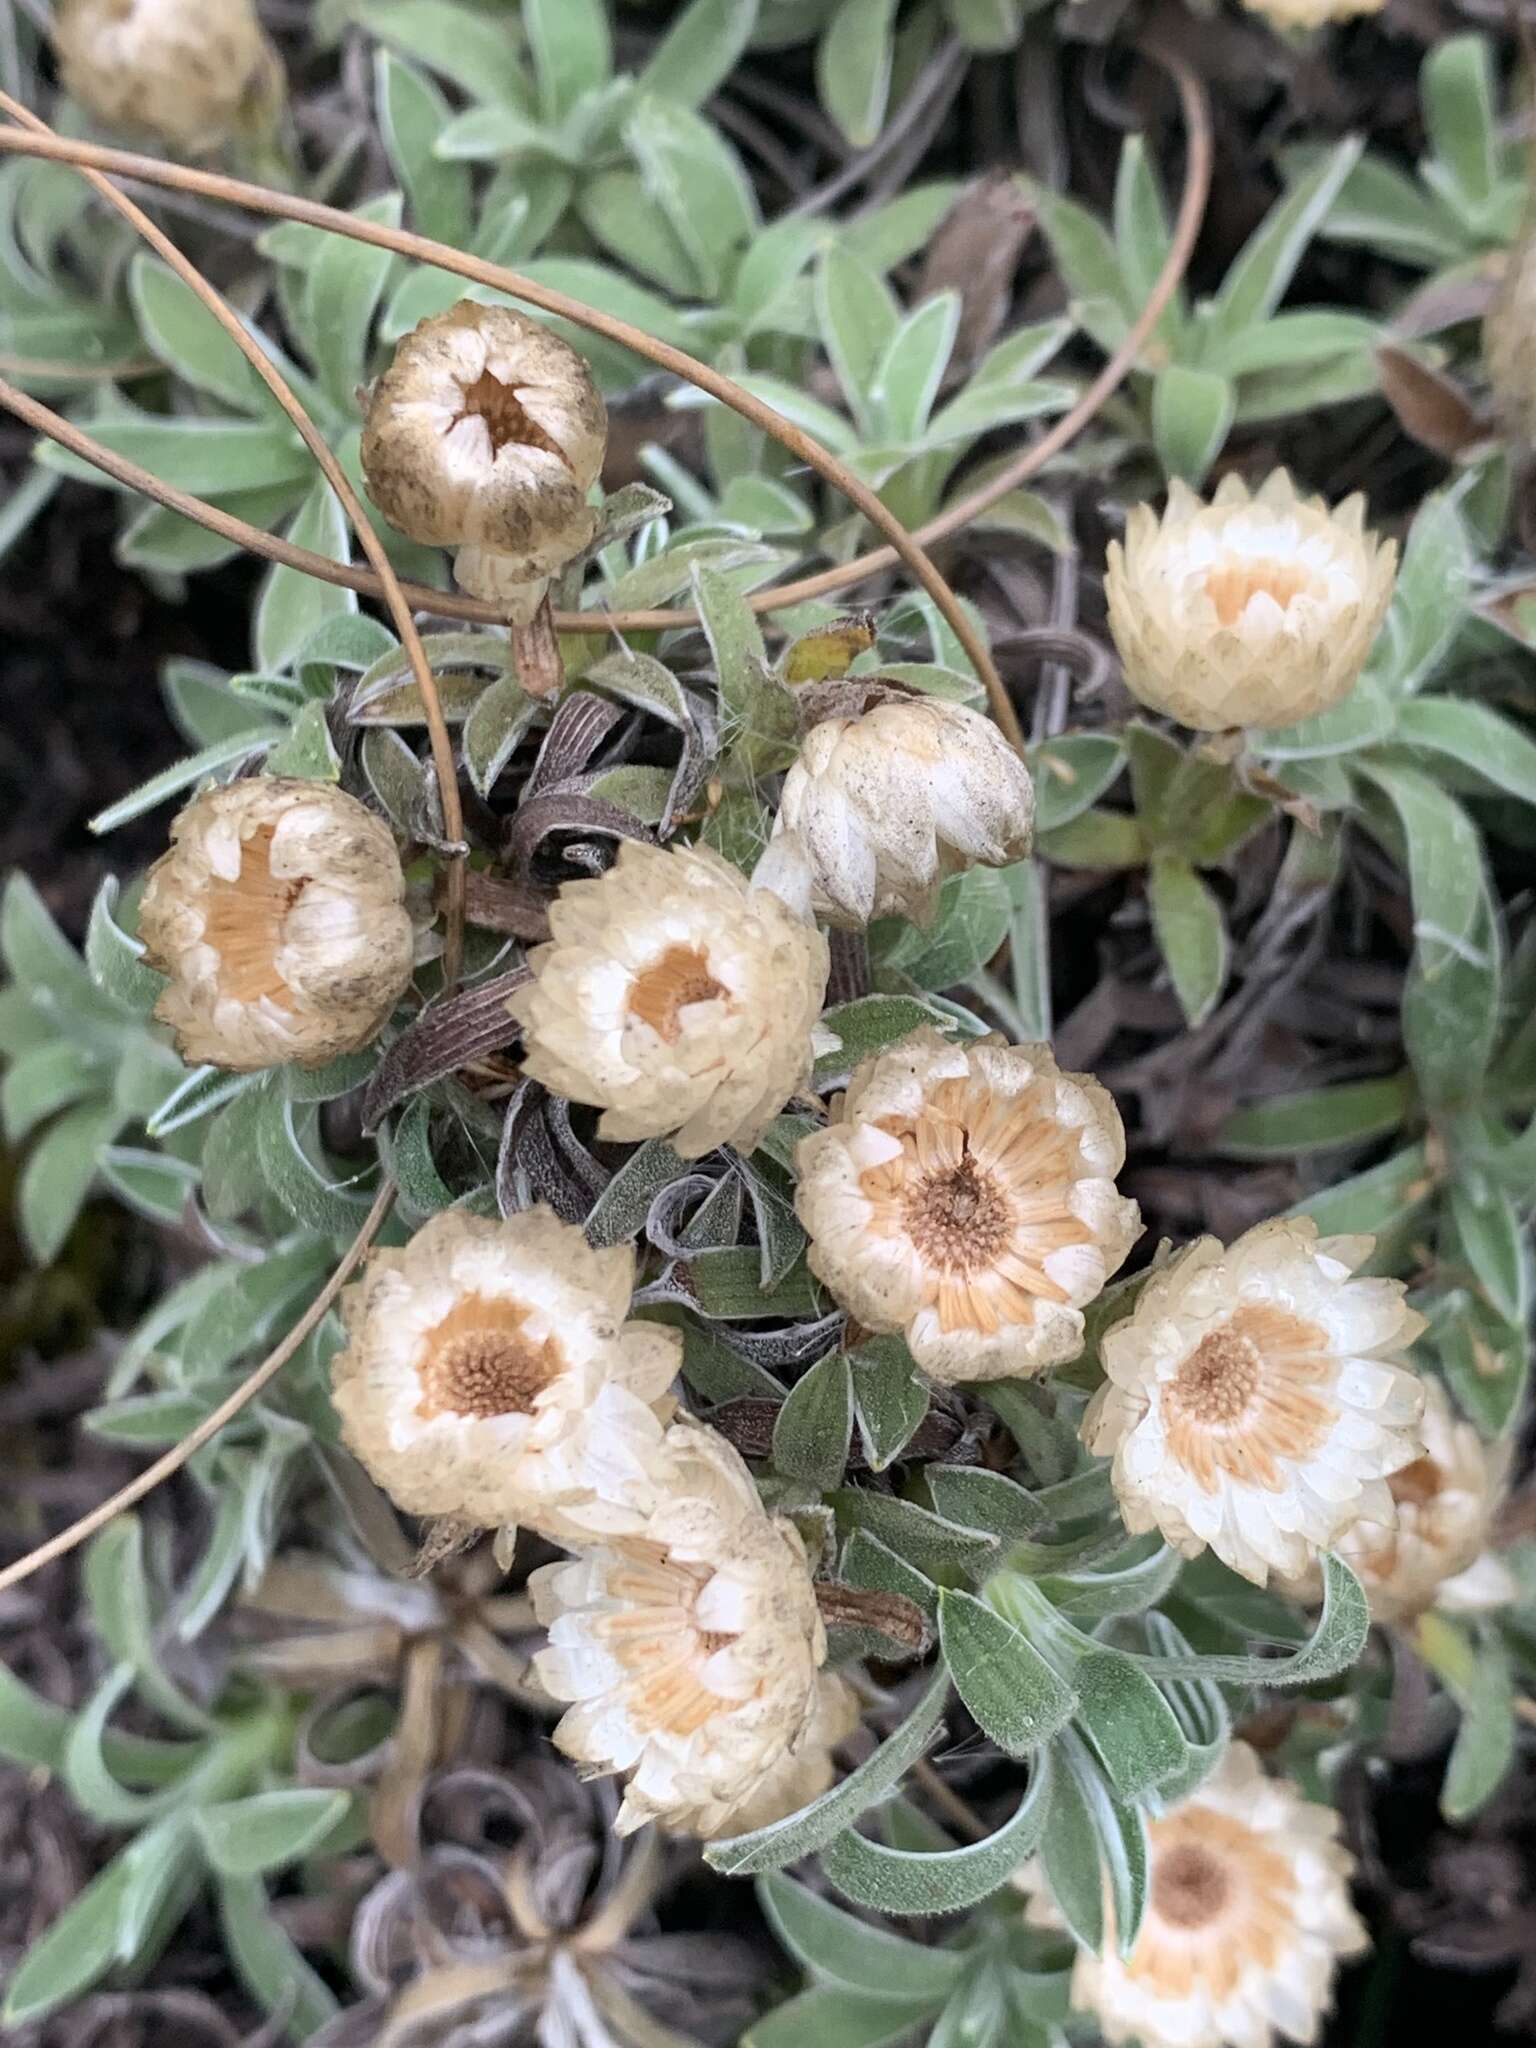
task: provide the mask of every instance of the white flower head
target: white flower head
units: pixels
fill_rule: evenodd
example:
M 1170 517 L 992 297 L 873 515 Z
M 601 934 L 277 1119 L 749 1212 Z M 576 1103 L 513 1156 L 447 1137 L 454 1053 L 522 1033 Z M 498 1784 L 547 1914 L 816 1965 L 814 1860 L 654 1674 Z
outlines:
M 1353 1859 L 1338 1840 L 1339 1817 L 1333 1809 L 1305 1800 L 1290 1780 L 1266 1777 L 1252 1749 L 1234 1741 L 1217 1770 L 1192 1797 L 1149 1822 L 1149 1893 L 1145 1918 L 1128 1958 L 1120 1958 L 1110 1935 L 1102 1955 L 1079 1951 L 1072 1976 L 1071 2006 L 1092 2016 L 1111 2045 L 1133 2041 L 1145 2048 L 1271 2048 L 1278 2042 L 1312 2044 L 1329 2009 L 1338 1962 L 1367 1948 L 1368 1935 L 1348 1896 Z M 1044 1899 L 1027 1917 L 1042 1920 L 1054 1909 Z
M 536 1612 L 549 1629 L 549 1648 L 534 1659 L 538 1679 L 555 1698 L 575 1702 L 554 1733 L 558 1747 L 588 1769 L 629 1773 L 617 1829 L 624 1834 L 650 1821 L 707 1838 L 734 1831 L 737 1814 L 755 1811 L 816 1734 L 828 1707 L 817 1680 L 827 1647 L 804 1546 L 792 1523 L 765 1512 L 744 1462 L 718 1433 L 680 1421 L 667 1434 L 672 1478 L 641 1535 L 541 1569 L 530 1580 Z
M 1310 31 L 1334 23 L 1380 12 L 1387 0 L 1241 0 L 1249 11 L 1264 15 L 1275 28 L 1284 31 Z
M 785 1752 L 779 1763 L 766 1774 L 751 1797 L 732 1808 L 724 1825 L 716 1832 L 747 1833 L 798 1812 L 830 1788 L 836 1774 L 835 1748 L 854 1733 L 861 1721 L 860 1700 L 851 1685 L 836 1673 L 823 1669 L 818 1673 L 814 1706 L 797 1746 Z
M 62 0 L 56 11 L 54 35 L 64 87 L 99 119 L 114 128 L 145 133 L 186 154 L 201 154 L 218 148 L 238 132 L 255 132 L 271 120 L 281 98 L 282 72 L 278 55 L 263 31 L 252 0 Z
M 1210 1547 L 1229 1567 L 1263 1586 L 1270 1572 L 1294 1578 L 1363 1517 L 1390 1526 L 1395 1514 L 1388 1478 L 1420 1455 L 1421 1381 L 1400 1362 L 1425 1320 L 1406 1305 L 1401 1281 L 1350 1277 L 1372 1250 L 1371 1238 L 1321 1238 L 1309 1218 L 1257 1225 L 1225 1251 L 1215 1238 L 1199 1239 L 1147 1282 L 1131 1315 L 1108 1330 L 1099 1347 L 1107 1378 L 1084 1415 L 1083 1438 L 1092 1452 L 1113 1457 L 1112 1478 L 1122 1517 L 1135 1534 L 1155 1527 L 1188 1557 Z
M 811 1240 L 808 1258 L 813 1271 L 866 1330 L 903 1333 L 916 1363 L 933 1378 L 949 1383 L 1035 1373 L 1073 1357 L 1082 1345 L 1083 1307 L 1100 1292 L 1139 1234 L 1139 1210 L 1114 1187 L 1124 1159 L 1124 1129 L 1109 1093 L 1091 1076 L 1063 1073 L 1044 1045 L 1008 1046 L 994 1039 L 955 1046 L 926 1027 L 857 1067 L 829 1125 L 806 1136 L 797 1147 L 797 1213 Z
M 991 721 L 969 708 L 915 697 L 909 702 L 884 702 L 856 717 L 829 717 L 813 725 L 784 781 L 767 862 L 783 861 L 791 848 L 802 856 L 809 870 L 811 906 L 836 925 L 857 929 L 886 914 L 928 923 L 943 879 L 974 864 L 1001 866 L 1022 858 L 1030 850 L 1035 803 L 1029 769 Z
M 670 1482 L 664 1439 L 681 1348 L 680 1333 L 653 1323 L 628 1320 L 635 1265 L 630 1247 L 592 1250 L 582 1232 L 541 1206 L 498 1221 L 449 1210 L 430 1219 L 403 1250 L 378 1251 L 343 1300 L 348 1343 L 332 1364 L 332 1392 L 347 1444 L 396 1503 L 412 1514 L 450 1516 L 487 1528 L 524 1524 L 562 1541 L 582 1541 L 639 1531 Z
M 550 912 L 552 940 L 529 955 L 534 979 L 510 998 L 509 1007 L 524 1030 L 524 1071 L 567 1099 L 603 1108 L 599 1134 L 619 1141 L 665 1136 L 685 1159 L 728 1143 L 750 1150 L 786 1101 L 808 1081 L 828 969 L 827 941 L 769 890 L 751 888 L 739 871 L 709 850 L 626 842 L 607 874 L 563 886 Z
M 419 543 L 456 546 L 455 575 L 463 588 L 500 605 L 514 623 L 527 624 L 544 595 L 548 578 L 594 539 L 599 517 L 586 496 L 600 475 L 606 447 L 607 412 L 586 363 L 564 340 L 511 309 L 466 300 L 422 322 L 398 343 L 393 361 L 370 396 L 361 452 L 370 495 L 393 524 Z
M 199 794 L 171 823 L 171 847 L 152 868 L 141 902 L 140 929 L 150 964 L 170 976 L 155 1013 L 174 1029 L 186 1059 L 244 1072 L 285 1063 L 316 1067 L 375 1038 L 411 977 L 414 943 L 400 860 L 389 827 L 357 800 L 329 784 L 254 776 Z
M 1397 547 L 1363 528 L 1364 500 L 1357 495 L 1330 510 L 1320 498 L 1301 498 L 1285 470 L 1276 470 L 1253 495 L 1237 476 L 1225 476 L 1208 505 L 1176 479 L 1161 519 L 1145 504 L 1132 509 L 1123 543 L 1108 548 L 1106 586 L 1110 626 L 1131 691 L 1145 704 L 1199 730 L 1284 727 L 1326 710 L 1353 689 L 1384 618 L 1394 582 Z
M 1423 1454 L 1389 1476 L 1388 1485 L 1396 1511 L 1388 1527 L 1362 1518 L 1338 1538 L 1337 1551 L 1361 1579 L 1373 1619 L 1382 1624 L 1410 1621 L 1433 1605 L 1455 1612 L 1473 1612 L 1505 1604 L 1518 1595 L 1512 1573 L 1488 1548 L 1493 1521 L 1502 1497 L 1509 1463 L 1508 1444 L 1486 1445 L 1473 1425 L 1456 1414 L 1440 1381 L 1424 1379 Z M 1299 1591 L 1309 1599 L 1319 1590 L 1319 1582 L 1309 1573 Z

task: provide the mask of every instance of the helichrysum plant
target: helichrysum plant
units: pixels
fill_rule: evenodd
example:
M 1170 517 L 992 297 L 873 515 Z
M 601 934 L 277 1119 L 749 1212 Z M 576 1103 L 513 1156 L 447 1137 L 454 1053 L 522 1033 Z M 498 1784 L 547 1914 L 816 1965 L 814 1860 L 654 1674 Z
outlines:
M 1508 598 L 1483 565 L 1463 478 L 1402 521 L 1240 447 L 1242 430 L 1378 396 L 1374 318 L 1283 302 L 1369 160 L 1343 142 L 1283 192 L 1208 298 L 1176 296 L 1097 431 L 1131 503 L 1074 630 L 1047 628 L 1044 658 L 1090 669 L 1080 703 L 1042 683 L 1026 745 L 933 595 L 889 587 L 873 612 L 815 597 L 778 620 L 757 588 L 798 560 L 844 561 L 871 536 L 762 429 L 711 402 L 621 490 L 601 481 L 632 360 L 423 267 L 289 223 L 268 232 L 261 324 L 420 593 L 492 625 L 423 615 L 421 647 L 287 562 L 264 576 L 245 671 L 169 663 L 164 695 L 191 752 L 97 819 L 101 830 L 176 802 L 147 878 L 100 893 L 80 956 L 19 878 L 0 905 L 5 1132 L 28 1151 L 17 1211 L 33 1253 L 54 1257 L 98 1184 L 197 1251 L 124 1341 L 89 1429 L 140 1450 L 201 1443 L 186 1483 L 205 1513 L 172 1532 L 158 1498 L 93 1538 L 83 1576 L 106 1671 L 74 1710 L 0 1677 L 0 1751 L 59 1779 L 116 1850 L 17 1967 L 5 2013 L 19 2027 L 151 1964 L 206 1899 L 245 1991 L 295 2040 L 678 2042 L 725 2038 L 694 1947 L 669 1950 L 655 1906 L 678 1869 L 746 1880 L 805 1988 L 740 1976 L 729 2023 L 752 2048 L 912 2041 L 1045 2048 L 1068 2028 L 1150 2048 L 1266 2048 L 1318 2039 L 1341 1966 L 1369 1945 L 1334 1793 L 1351 1751 L 1379 1743 L 1409 1651 L 1452 1739 L 1441 1804 L 1456 1819 L 1486 1804 L 1509 1765 L 1533 1631 L 1529 1555 L 1503 1527 L 1530 1317 L 1536 950 L 1507 936 L 1488 848 L 1529 847 L 1536 753 L 1505 677 Z M 912 525 L 939 513 L 978 437 L 1061 415 L 1126 333 L 1169 246 L 1162 194 L 1139 140 L 1122 152 L 1110 234 L 1074 198 L 1033 187 L 1069 311 L 972 346 L 959 284 L 924 293 L 902 269 L 954 195 L 765 224 L 735 145 L 701 113 L 750 45 L 811 47 L 826 117 L 859 145 L 893 89 L 1015 48 L 1038 9 L 949 5 L 687 6 L 632 71 L 597 0 L 527 1 L 512 36 L 486 6 L 337 0 L 318 32 L 368 38 L 389 175 L 358 207 L 537 274 L 715 362 L 815 435 Z M 1293 1173 L 1292 1191 L 1211 1234 L 1151 1242 L 1128 1138 L 1189 1116 L 1186 1078 L 1105 1055 L 1113 1024 L 1053 1048 L 1052 878 L 1116 895 L 1092 942 L 1133 937 L 1147 1006 L 1190 1055 L 1249 1025 L 1253 951 L 1339 906 L 1358 923 L 1402 874 L 1402 1069 L 1200 1110 L 1215 1150 Z M 338 560 L 347 528 L 223 328 L 168 269 L 139 257 L 127 293 L 158 371 L 142 406 L 113 387 L 79 416 L 109 446 Z M 64 85 L 106 123 L 134 118 L 179 152 L 215 150 L 248 97 L 235 56 L 218 66 L 223 112 L 125 90 L 174 8 L 60 11 Z M 220 559 L 200 526 L 135 511 L 120 551 L 164 575 Z M 1060 590 L 1086 572 L 1054 504 L 1012 496 Z M 119 24 L 113 100 L 77 51 L 101 11 Z M 268 62 L 254 15 L 205 7 L 199 27 Z M 1262 6 L 1288 32 L 1370 8 Z M 1245 899 L 1238 856 L 1263 844 L 1272 902 Z M 346 1961 L 331 1920 L 293 1905 L 357 1900 Z

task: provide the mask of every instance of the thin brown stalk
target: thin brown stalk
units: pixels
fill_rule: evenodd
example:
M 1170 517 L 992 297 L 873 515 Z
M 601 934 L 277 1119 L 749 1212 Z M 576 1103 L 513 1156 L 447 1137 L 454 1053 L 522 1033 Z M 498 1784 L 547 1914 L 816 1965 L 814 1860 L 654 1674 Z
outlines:
M 273 361 L 202 273 L 130 196 L 99 171 L 79 165 L 88 182 L 177 274 L 241 351 L 301 437 L 339 501 L 371 565 L 424 702 L 446 840 L 462 845 L 464 828 L 453 743 L 415 619 L 375 527 L 331 448 Z M 462 960 L 465 894 L 465 856 L 460 853 L 449 858 L 445 899 L 445 935 L 442 969 L 445 988 L 454 986 Z M 58 139 L 40 118 L 1 90 L 0 109 L 36 136 Z
M 338 1265 L 295 1325 L 239 1386 L 182 1439 L 110 1497 L 61 1532 L 0 1571 L 0 1594 L 72 1551 L 118 1515 L 132 1507 L 183 1466 L 267 1386 L 329 1312 L 343 1286 L 365 1256 L 389 1213 L 397 1193 L 393 1181 L 385 1180 L 357 1234 Z
M 1156 52 L 1179 88 L 1187 135 L 1186 175 L 1168 257 L 1138 317 L 1089 387 L 1054 427 L 987 482 L 915 531 L 913 539 L 925 548 L 958 532 L 1035 476 L 1087 426 L 1130 372 L 1186 272 L 1208 201 L 1212 162 L 1211 119 L 1204 85 L 1175 54 Z M 380 583 L 367 569 L 337 563 L 251 525 L 164 482 L 112 451 L 32 398 L 0 386 L 0 404 L 121 483 L 202 524 L 250 552 L 368 596 L 380 596 Z M 881 547 L 829 570 L 754 593 L 748 600 L 754 610 L 764 614 L 835 593 L 898 564 L 896 549 Z M 656 608 L 643 610 L 556 612 L 553 621 L 561 632 L 604 630 L 617 635 L 697 626 L 697 613 L 685 608 Z M 495 606 L 462 594 L 404 581 L 401 586 L 413 607 L 487 625 L 501 623 Z M 340 213 L 330 224 L 349 234 L 362 225 Z M 441 267 L 456 268 L 451 250 L 442 252 Z M 0 129 L 0 150 L 11 145 Z
M 65 162 L 90 174 L 129 176 L 245 206 L 382 247 L 407 258 L 453 272 L 606 336 L 711 395 L 769 434 L 853 504 L 888 541 L 896 556 L 935 602 L 985 686 L 996 719 L 1012 743 L 1022 749 L 1025 739 L 1016 713 L 985 644 L 937 566 L 873 490 L 811 436 L 712 367 L 620 320 L 514 271 L 412 233 L 371 222 L 297 195 L 276 192 L 216 173 L 36 131 L 33 117 L 2 93 L 0 107 L 26 122 L 28 132 L 0 128 L 0 149 Z

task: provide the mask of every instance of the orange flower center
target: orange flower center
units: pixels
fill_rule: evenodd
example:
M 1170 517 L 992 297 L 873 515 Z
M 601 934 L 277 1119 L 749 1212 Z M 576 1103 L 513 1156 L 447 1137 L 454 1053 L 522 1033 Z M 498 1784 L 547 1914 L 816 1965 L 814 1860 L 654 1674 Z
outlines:
M 1228 1900 L 1230 1889 L 1228 1874 L 1220 1861 L 1207 1847 L 1195 1842 L 1178 1843 L 1157 1860 L 1152 1879 L 1151 1900 L 1153 1910 L 1168 1924 L 1187 1929 L 1204 1926 L 1217 1917 Z
M 251 1005 L 264 999 L 287 1009 L 291 992 L 276 966 L 285 921 L 310 879 L 305 876 L 277 878 L 270 869 L 274 827 L 262 825 L 242 841 L 240 872 L 233 882 L 215 878 L 208 885 L 204 905 L 204 939 L 219 955 L 221 992 L 238 1002 Z
M 1188 1354 L 1162 1395 L 1169 1447 L 1205 1492 L 1215 1492 L 1220 1473 L 1277 1492 L 1285 1483 L 1280 1461 L 1302 1461 L 1324 1441 L 1335 1417 L 1334 1405 L 1320 1389 L 1332 1373 L 1330 1346 L 1325 1330 L 1287 1311 L 1263 1303 L 1242 1306 Z
M 1282 610 L 1287 609 L 1293 600 L 1311 587 L 1311 580 L 1304 569 L 1293 564 L 1261 559 L 1248 563 L 1233 563 L 1214 568 L 1207 575 L 1205 587 L 1222 626 L 1231 626 L 1241 617 L 1249 602 L 1255 595 L 1268 594 Z
M 513 387 L 503 382 L 487 369 L 471 384 L 462 389 L 462 408 L 450 424 L 449 432 L 465 418 L 478 418 L 485 423 L 490 440 L 493 457 L 509 444 L 529 446 L 553 455 L 569 468 L 564 450 L 528 413 Z
M 695 947 L 672 945 L 636 978 L 629 992 L 628 1013 L 650 1027 L 667 1043 L 674 1043 L 681 1033 L 681 1013 L 688 1007 L 727 996 L 728 990 L 712 975 L 706 955 Z
M 913 1244 L 929 1264 L 949 1272 L 969 1272 L 992 1264 L 1011 1230 L 1013 1219 L 1009 1201 L 993 1176 L 980 1170 L 969 1154 L 952 1167 L 920 1178 L 904 1201 L 904 1223 Z
M 605 1591 L 617 1607 L 599 1619 L 595 1632 L 631 1679 L 627 1704 L 638 1726 L 684 1737 L 695 1733 L 717 1714 L 731 1707 L 704 1683 L 699 1668 L 710 1657 L 736 1640 L 732 1633 L 699 1628 L 694 1607 L 712 1575 L 704 1566 L 679 1562 L 660 1545 L 635 1542 L 626 1547 L 625 1560 L 608 1574 Z
M 1247 1969 L 1274 1970 L 1283 1955 L 1294 1923 L 1295 1878 L 1287 1862 L 1247 1824 L 1212 1807 L 1190 1806 L 1151 1823 L 1150 1909 L 1128 1964 L 1129 1973 L 1167 1999 L 1188 1999 L 1199 1990 L 1218 2004 L 1232 1996 Z
M 422 1392 L 415 1412 L 424 1421 L 445 1413 L 480 1419 L 532 1412 L 538 1395 L 560 1375 L 564 1365 L 563 1353 L 554 1337 L 534 1341 L 525 1330 L 529 1312 L 516 1302 L 467 1296 L 427 1333 L 420 1377 Z

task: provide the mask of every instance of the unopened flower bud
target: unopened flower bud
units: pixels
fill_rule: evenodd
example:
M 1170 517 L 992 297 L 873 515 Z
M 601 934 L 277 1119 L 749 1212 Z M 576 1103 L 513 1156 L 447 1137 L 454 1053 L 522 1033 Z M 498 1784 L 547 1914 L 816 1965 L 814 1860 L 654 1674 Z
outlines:
M 1106 582 L 1109 622 L 1131 692 L 1146 705 L 1198 730 L 1285 727 L 1329 709 L 1354 688 L 1386 613 L 1395 577 L 1396 545 L 1363 528 L 1364 501 L 1357 494 L 1331 510 L 1318 498 L 1301 498 L 1285 470 L 1276 470 L 1254 495 L 1236 476 L 1225 477 L 1209 505 L 1176 480 L 1161 519 L 1145 504 L 1132 510 L 1123 544 L 1109 545 Z
M 244 1072 L 290 1062 L 312 1068 L 365 1045 L 379 1032 L 411 976 L 414 943 L 399 855 L 387 826 L 353 797 L 325 783 L 257 777 L 208 790 L 185 807 L 171 825 L 172 845 L 152 869 L 141 900 L 140 929 L 150 964 L 170 977 L 155 1014 L 172 1027 L 187 1060 Z
M 897 914 L 923 924 L 931 918 L 942 879 L 975 864 L 999 867 L 1026 855 L 1031 843 L 1034 800 L 1029 770 L 990 720 L 964 707 L 928 699 L 881 703 L 857 717 L 828 717 L 812 727 L 785 779 L 773 836 L 758 881 L 773 887 L 780 865 L 803 857 L 808 870 L 810 906 L 832 924 L 855 929 L 880 916 Z
M 1508 252 L 1506 264 L 1483 327 L 1484 364 L 1502 423 L 1526 442 L 1536 441 L 1536 209 L 1533 205 L 1518 238 Z
M 54 31 L 62 81 L 67 91 L 106 125 L 151 135 L 171 148 L 190 155 L 210 152 L 240 133 L 252 133 L 268 125 L 281 97 L 282 71 L 278 54 L 264 33 L 251 0 L 61 0 Z
M 607 412 L 586 363 L 566 342 L 511 309 L 463 300 L 443 314 L 426 319 L 401 341 L 369 400 L 361 453 L 370 494 L 392 524 L 418 543 L 456 547 L 455 578 L 469 592 L 497 604 L 514 625 L 531 621 L 552 575 L 595 538 L 599 516 L 586 497 L 600 474 L 606 446 Z

